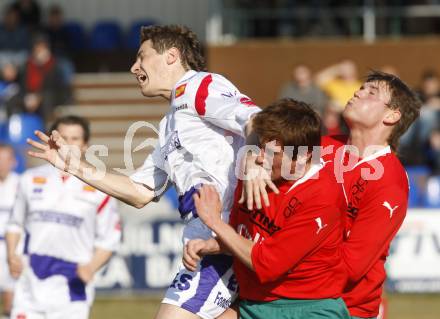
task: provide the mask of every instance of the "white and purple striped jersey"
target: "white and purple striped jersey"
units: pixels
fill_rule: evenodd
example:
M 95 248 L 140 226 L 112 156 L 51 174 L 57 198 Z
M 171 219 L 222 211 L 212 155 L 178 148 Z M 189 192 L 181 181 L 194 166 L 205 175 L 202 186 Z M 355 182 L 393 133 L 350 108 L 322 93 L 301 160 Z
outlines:
M 37 310 L 41 308 L 45 310 L 75 301 L 82 301 L 90 303 L 93 298 L 91 285 L 85 285 L 76 274 L 77 265 L 91 262 L 95 247 L 110 251 L 116 250 L 120 242 L 121 236 L 121 229 L 116 200 L 86 184 L 73 176 L 63 177 L 57 169 L 48 164 L 27 170 L 20 178 L 17 197 L 11 217 L 7 226 L 7 232 L 17 232 L 24 228 L 28 236 L 25 246 L 30 266 L 23 273 L 17 282 L 15 302 L 20 296 L 22 302 L 26 302 Z
M 261 110 L 248 97 L 240 93 L 232 83 L 222 76 L 214 73 L 198 72 L 190 70 L 186 73 L 181 80 L 177 82 L 172 93 L 170 110 L 160 122 L 159 135 L 159 142 L 152 154 L 147 158 L 144 165 L 130 178 L 136 182 L 144 184 L 154 189 L 159 198 L 169 180 L 174 184 L 179 195 L 183 196 L 188 192 L 192 193 L 196 186 L 202 184 L 215 184 L 220 193 L 225 211 L 229 212 L 236 184 L 235 169 L 235 162 L 238 149 L 245 143 L 245 128 L 249 118 Z M 179 207 L 182 218 L 187 219 L 194 216 L 187 216 L 191 210 Z
M 39 167 L 29 169 L 21 176 L 15 205 L 7 227 L 7 232 L 13 232 L 24 227 L 30 236 L 28 248 L 28 254 L 35 254 L 46 255 L 76 263 L 88 263 L 92 258 L 94 247 L 98 247 L 106 250 L 113 251 L 117 248 L 121 237 L 120 220 L 117 211 L 117 204 L 116 200 L 88 185 L 73 176 L 63 179 L 59 171 L 51 165 L 47 164 Z
M 0 181 L 0 195 L 1 193 L 0 200 L 0 240 L 4 240 L 6 226 L 7 224 L 13 208 L 16 196 L 19 179 L 19 175 L 15 172 L 11 172 L 4 181 Z
M 19 175 L 13 172 L 12 172 L 2 181 L 0 181 L 0 252 L 0 291 L 12 291 L 14 284 L 14 279 L 10 276 L 7 261 L 7 255 L 5 237 L 5 230 L 12 211 L 16 196 L 17 188 L 18 187 Z

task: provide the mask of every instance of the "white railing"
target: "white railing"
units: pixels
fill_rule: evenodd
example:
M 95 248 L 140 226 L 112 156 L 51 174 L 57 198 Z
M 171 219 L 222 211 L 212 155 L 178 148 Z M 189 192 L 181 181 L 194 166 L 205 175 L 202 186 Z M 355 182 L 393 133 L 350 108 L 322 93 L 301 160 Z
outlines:
M 377 37 L 377 18 L 385 19 L 386 23 L 394 23 L 394 27 L 390 28 L 393 32 L 387 35 L 398 36 L 403 35 L 398 22 L 396 27 L 395 21 L 408 18 L 440 18 L 440 4 L 436 5 L 387 6 L 375 6 L 371 0 L 366 0 L 364 6 L 350 6 L 334 8 L 319 6 L 299 7 L 268 9 L 258 9 L 252 8 L 248 9 L 228 8 L 220 6 L 221 1 L 215 0 L 211 0 L 217 4 L 211 6 L 210 17 L 207 23 L 207 31 L 208 42 L 215 43 L 221 40 L 247 38 L 252 32 L 252 22 L 256 19 L 266 19 L 278 23 L 285 24 L 293 23 L 298 20 L 316 19 L 314 20 L 339 18 L 347 20 L 349 26 L 352 21 L 350 28 L 350 36 L 362 36 L 366 42 L 374 42 Z M 319 33 L 315 36 L 319 37 Z

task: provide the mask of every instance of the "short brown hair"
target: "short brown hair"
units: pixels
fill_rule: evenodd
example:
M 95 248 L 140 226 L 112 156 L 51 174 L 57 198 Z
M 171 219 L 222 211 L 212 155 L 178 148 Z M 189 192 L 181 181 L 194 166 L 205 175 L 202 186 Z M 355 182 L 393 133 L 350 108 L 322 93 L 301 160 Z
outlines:
M 384 83 L 390 91 L 390 100 L 387 106 L 394 110 L 398 109 L 401 114 L 401 118 L 395 125 L 387 141 L 393 151 L 396 151 L 398 147 L 400 137 L 404 134 L 412 123 L 419 117 L 421 105 L 421 102 L 415 93 L 400 79 L 394 75 L 378 71 L 372 71 L 367 77 L 366 82 L 373 82 Z
M 318 114 L 313 110 L 309 104 L 289 98 L 285 98 L 276 101 L 257 114 L 253 120 L 253 127 L 254 131 L 258 136 L 260 140 L 269 141 L 276 140 L 284 146 L 294 146 L 293 159 L 296 159 L 299 146 L 307 146 L 310 154 L 313 150 L 313 146 L 320 146 L 321 134 L 321 120 Z
M 62 125 L 80 125 L 83 130 L 83 139 L 85 143 L 88 143 L 90 138 L 90 125 L 88 120 L 82 117 L 77 116 L 73 115 L 67 115 L 69 116 L 64 116 L 56 119 L 54 123 L 51 126 L 49 132 L 50 133 L 54 130 L 58 130 L 59 126 Z
M 191 69 L 197 71 L 206 71 L 205 61 L 202 54 L 202 47 L 195 33 L 185 26 L 172 25 L 160 26 L 154 25 L 156 26 L 147 26 L 141 28 L 141 38 L 140 42 L 141 44 L 145 41 L 151 40 L 153 48 L 160 54 L 166 50 L 174 47 L 178 49 L 181 55 L 182 66 L 187 70 Z

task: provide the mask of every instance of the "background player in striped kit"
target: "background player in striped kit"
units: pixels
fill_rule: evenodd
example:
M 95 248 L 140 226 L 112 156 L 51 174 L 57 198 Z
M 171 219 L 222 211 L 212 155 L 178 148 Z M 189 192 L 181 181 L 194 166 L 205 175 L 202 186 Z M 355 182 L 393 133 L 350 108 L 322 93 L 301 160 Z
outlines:
M 19 177 L 13 170 L 16 165 L 15 156 L 12 146 L 5 144 L 0 144 L 0 227 L 0 290 L 2 294 L 3 314 L 5 317 L 9 318 L 12 303 L 14 284 L 14 279 L 10 276 L 7 262 L 7 258 L 5 238 L 5 233 L 6 225 L 9 219 L 13 206 L 15 200 Z
M 21 176 L 15 204 L 7 229 L 8 260 L 11 274 L 18 278 L 16 286 L 11 319 L 25 319 L 86 319 L 89 315 L 89 310 L 94 297 L 93 276 L 109 259 L 121 240 L 121 229 L 116 200 L 64 172 L 61 172 L 49 164 L 29 169 Z M 89 126 L 85 119 L 74 116 L 68 116 L 56 120 L 53 126 L 68 144 L 75 146 L 81 154 L 85 151 L 89 137 Z M 29 236 L 27 247 L 28 258 L 24 258 L 15 252 L 23 227 Z

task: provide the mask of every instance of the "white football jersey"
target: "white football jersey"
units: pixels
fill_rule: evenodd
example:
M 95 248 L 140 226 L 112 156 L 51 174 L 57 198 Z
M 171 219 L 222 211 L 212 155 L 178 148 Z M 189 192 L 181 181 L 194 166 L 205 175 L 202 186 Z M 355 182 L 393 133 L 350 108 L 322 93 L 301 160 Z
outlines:
M 193 187 L 200 184 L 215 184 L 222 198 L 225 211 L 229 211 L 232 204 L 232 198 L 236 185 L 235 168 L 236 156 L 239 148 L 245 144 L 245 128 L 249 118 L 261 110 L 248 97 L 240 93 L 232 83 L 222 76 L 214 73 L 198 72 L 190 70 L 186 73 L 173 89 L 170 110 L 160 122 L 158 145 L 139 170 L 130 177 L 133 181 L 147 185 L 154 189 L 158 198 L 162 194 L 168 182 L 172 182 L 175 186 L 178 194 L 182 195 Z
M 0 181 L 0 195 L 1 193 L 0 200 L 0 238 L 3 239 L 5 234 L 6 225 L 12 212 L 13 206 L 15 201 L 18 184 L 19 179 L 19 175 L 13 172 L 11 172 L 4 181 Z
M 7 255 L 5 238 L 5 234 L 6 226 L 11 215 L 16 196 L 19 178 L 19 175 L 13 172 L 11 172 L 4 181 L 0 181 L 0 252 L 0 291 L 13 291 L 14 283 L 14 279 L 10 276 L 9 269 L 7 262 Z
M 7 232 L 16 232 L 24 228 L 30 237 L 27 251 L 30 255 L 34 254 L 48 256 L 74 263 L 86 263 L 91 260 L 95 247 L 113 251 L 117 248 L 121 238 L 121 229 L 116 200 L 71 176 L 63 180 L 59 171 L 52 166 L 48 164 L 30 169 L 21 176 L 17 193 L 17 198 L 7 228 Z

